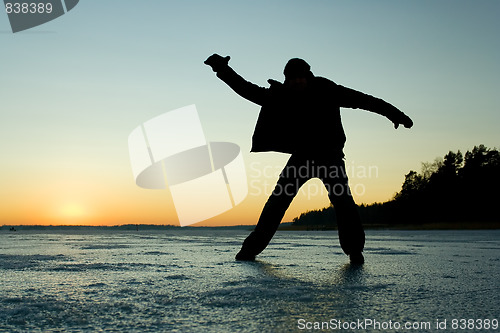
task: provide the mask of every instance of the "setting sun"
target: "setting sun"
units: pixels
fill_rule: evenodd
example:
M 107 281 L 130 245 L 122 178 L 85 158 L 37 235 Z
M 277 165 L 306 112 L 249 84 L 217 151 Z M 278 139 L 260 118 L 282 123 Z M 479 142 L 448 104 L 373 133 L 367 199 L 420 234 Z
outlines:
M 64 223 L 71 224 L 79 222 L 84 218 L 89 217 L 89 212 L 87 208 L 83 204 L 74 202 L 70 202 L 62 205 L 58 210 L 58 217 L 64 221 Z
M 72 203 L 73 204 L 68 204 L 62 207 L 61 211 L 62 215 L 69 217 L 80 217 L 84 215 L 85 215 L 85 211 L 83 207 L 81 205 Z

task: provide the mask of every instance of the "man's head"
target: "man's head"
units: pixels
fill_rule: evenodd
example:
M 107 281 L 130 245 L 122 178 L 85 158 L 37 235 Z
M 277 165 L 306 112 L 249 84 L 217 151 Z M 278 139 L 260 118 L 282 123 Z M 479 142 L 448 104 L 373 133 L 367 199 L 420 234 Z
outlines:
M 310 70 L 310 66 L 307 62 L 302 59 L 297 58 L 293 58 L 288 61 L 284 69 L 285 81 L 285 85 L 296 91 L 300 91 L 304 90 L 307 86 L 309 82 L 314 76 Z

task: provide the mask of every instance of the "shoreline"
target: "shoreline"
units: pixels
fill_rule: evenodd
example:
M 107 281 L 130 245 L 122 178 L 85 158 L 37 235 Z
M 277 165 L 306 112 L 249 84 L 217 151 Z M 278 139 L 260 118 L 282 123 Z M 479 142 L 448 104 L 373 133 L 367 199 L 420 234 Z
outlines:
M 242 230 L 249 231 L 254 229 L 255 225 L 216 226 L 189 226 L 183 227 L 172 225 L 127 224 L 122 225 L 106 226 L 74 225 L 9 225 L 5 224 L 0 226 L 0 232 L 10 232 L 14 233 L 19 231 L 54 230 L 86 230 L 131 231 L 163 230 L 178 229 L 192 230 L 207 229 L 230 230 Z M 500 229 L 500 221 L 496 222 L 443 222 L 415 224 L 367 224 L 363 225 L 365 230 L 495 230 Z M 280 225 L 278 230 L 283 231 L 326 231 L 337 230 L 337 226 L 323 225 L 294 225 L 290 222 L 285 222 Z
M 411 224 L 369 224 L 363 225 L 365 230 L 495 230 L 500 229 L 500 222 L 439 222 L 435 223 Z M 294 231 L 318 231 L 337 230 L 336 226 L 308 225 L 298 226 L 289 225 L 287 226 L 280 226 L 279 230 Z

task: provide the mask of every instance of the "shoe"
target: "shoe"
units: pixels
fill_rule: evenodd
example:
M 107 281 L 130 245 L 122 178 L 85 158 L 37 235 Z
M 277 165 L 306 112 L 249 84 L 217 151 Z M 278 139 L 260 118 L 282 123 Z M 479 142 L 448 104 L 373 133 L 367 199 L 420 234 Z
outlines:
M 349 255 L 350 261 L 351 264 L 360 265 L 362 265 L 364 262 L 364 258 L 361 252 L 356 252 L 358 253 L 352 253 Z
M 236 255 L 235 259 L 239 261 L 255 261 L 255 258 L 256 256 L 247 252 L 245 252 L 242 250 L 240 250 Z

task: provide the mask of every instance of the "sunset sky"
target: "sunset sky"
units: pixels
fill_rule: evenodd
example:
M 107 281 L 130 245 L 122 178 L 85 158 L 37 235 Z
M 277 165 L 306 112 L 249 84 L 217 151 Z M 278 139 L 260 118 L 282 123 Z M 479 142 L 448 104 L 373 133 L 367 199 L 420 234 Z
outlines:
M 129 160 L 128 134 L 140 124 L 162 113 L 192 104 L 196 105 L 207 140 L 237 143 L 242 148 L 249 185 L 249 196 L 233 209 L 197 225 L 223 225 L 254 224 L 288 156 L 276 153 L 249 153 L 252 133 L 259 110 L 258 106 L 241 98 L 217 78 L 203 62 L 212 53 L 231 56 L 230 65 L 246 79 L 266 87 L 268 78 L 283 80 L 282 69 L 289 58 L 300 57 L 308 61 L 314 74 L 383 99 L 398 107 L 414 120 L 414 128 L 395 130 L 387 119 L 363 110 L 342 109 L 342 116 L 347 142 L 344 150 L 356 203 L 384 202 L 400 190 L 405 175 L 411 170 L 420 171 L 421 162 L 430 162 L 451 150 L 464 152 L 479 144 L 500 148 L 500 40 L 499 1 L 202 1 L 137 1 L 83 0 L 69 13 L 39 27 L 13 34 L 6 14 L 0 14 L 0 157 L 0 224 L 63 224 L 110 225 L 133 223 L 160 224 L 179 224 L 170 191 L 141 189 L 135 184 Z M 303 212 L 328 206 L 328 200 L 318 181 L 312 180 L 295 199 L 283 221 L 289 221 Z

